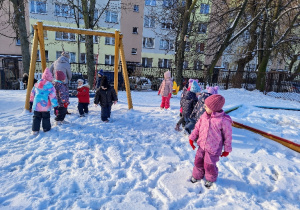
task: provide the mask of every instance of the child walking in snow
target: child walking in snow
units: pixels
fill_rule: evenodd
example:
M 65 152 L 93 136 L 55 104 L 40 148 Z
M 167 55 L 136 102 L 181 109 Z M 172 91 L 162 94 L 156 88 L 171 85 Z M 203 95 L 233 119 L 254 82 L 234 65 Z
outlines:
M 184 116 L 182 114 L 182 105 L 180 108 L 180 118 L 176 125 L 175 130 L 177 131 L 181 131 L 180 126 L 181 124 L 183 128 L 184 126 L 185 128 L 186 121 L 185 123 Z M 191 86 L 193 82 L 193 81 L 197 81 L 198 83 L 198 80 L 190 79 L 189 80 L 189 81 L 184 87 L 182 91 L 181 98 L 182 99 L 185 95 L 188 92 L 186 91 L 190 91 Z
M 57 107 L 58 105 L 57 101 L 55 87 L 54 89 L 52 82 L 53 78 L 48 68 L 47 67 L 42 75 L 42 79 L 38 80 L 34 86 L 31 92 L 30 99 L 34 113 L 32 127 L 32 131 L 35 135 L 39 133 L 40 127 L 41 120 L 42 122 L 43 131 L 46 132 L 50 130 L 51 129 L 50 116 L 51 104 L 53 107 Z
M 67 113 L 67 108 L 69 104 L 69 94 L 67 84 L 64 83 L 65 78 L 66 80 L 66 75 L 61 71 L 56 71 L 55 74 L 56 79 L 54 81 L 54 86 L 56 90 L 56 92 L 58 103 L 58 107 L 54 109 L 56 115 L 55 119 L 56 123 L 56 125 L 60 125 L 69 122 L 64 121 L 65 117 Z
M 216 94 L 208 97 L 205 101 L 205 108 L 206 112 L 202 115 L 196 124 L 194 129 L 192 133 L 189 137 L 189 142 L 192 148 L 195 149 L 194 142 L 196 141 L 198 146 L 199 146 L 195 157 L 194 166 L 192 174 L 191 182 L 194 183 L 204 178 L 204 176 L 206 180 L 205 185 L 209 189 L 217 179 L 218 175 L 218 168 L 216 164 L 219 160 L 219 156 L 224 157 L 228 156 L 232 149 L 232 121 L 229 115 L 226 114 L 222 109 L 225 102 L 225 98 L 220 95 Z M 223 147 L 224 147 L 224 151 L 222 152 Z
M 160 107 L 162 109 L 168 109 L 170 106 L 170 99 L 172 94 L 173 88 L 173 82 L 171 78 L 171 73 L 172 72 L 168 71 L 164 73 L 164 79 L 161 84 L 159 88 L 158 95 L 161 95 L 162 97 L 162 101 Z
M 101 107 L 101 120 L 106 123 L 109 122 L 108 118 L 110 118 L 112 104 L 116 104 L 118 100 L 115 90 L 109 85 L 108 80 L 106 76 L 103 76 L 101 82 L 100 87 L 96 92 L 95 96 L 94 101 L 95 106 L 97 106 L 99 103 Z
M 193 81 L 192 85 L 191 86 L 190 91 L 187 91 L 185 95 L 182 98 L 180 102 L 180 103 L 182 107 L 182 114 L 184 118 L 186 125 L 191 121 L 190 116 L 198 100 L 198 96 L 201 92 L 201 88 L 200 87 L 196 81 Z
M 199 95 L 198 101 L 193 110 L 190 116 L 190 121 L 185 127 L 186 132 L 190 134 L 191 134 L 191 132 L 194 128 L 196 123 L 199 119 L 201 116 L 205 111 L 204 107 L 205 99 L 214 94 L 217 94 L 218 92 L 218 86 L 214 86 L 216 87 L 207 87 L 207 92 L 204 92 Z
M 78 79 L 77 82 L 78 83 L 77 92 L 76 96 L 78 97 L 78 110 L 81 118 L 88 114 L 89 110 L 88 111 L 88 106 L 90 102 L 90 98 L 89 91 L 90 86 L 87 84 L 82 84 L 85 82 L 81 79 Z

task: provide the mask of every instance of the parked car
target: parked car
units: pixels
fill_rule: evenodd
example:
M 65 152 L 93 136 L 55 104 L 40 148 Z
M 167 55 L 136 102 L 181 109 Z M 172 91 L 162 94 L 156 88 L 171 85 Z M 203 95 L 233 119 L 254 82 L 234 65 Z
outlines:
M 152 83 L 151 85 L 151 81 L 147 78 L 143 77 L 130 77 L 129 79 L 130 85 L 130 89 L 133 90 L 147 90 L 151 89 Z

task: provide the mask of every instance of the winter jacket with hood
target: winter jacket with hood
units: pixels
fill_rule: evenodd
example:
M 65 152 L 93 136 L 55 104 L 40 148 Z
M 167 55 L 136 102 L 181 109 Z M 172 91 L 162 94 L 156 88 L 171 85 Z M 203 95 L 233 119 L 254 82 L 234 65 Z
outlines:
M 204 105 L 205 101 L 206 98 L 212 95 L 212 94 L 204 92 L 202 93 L 201 93 L 198 99 L 198 101 L 193 110 L 190 116 L 190 118 L 194 120 L 196 122 L 198 121 L 201 116 L 205 111 Z
M 56 92 L 57 99 L 59 107 L 64 107 L 65 102 L 66 103 L 69 104 L 69 93 L 68 88 L 66 83 L 65 85 L 62 81 L 56 80 L 54 80 L 54 85 Z
M 106 76 L 103 76 L 102 78 L 100 87 L 96 92 L 94 100 L 94 104 L 100 104 L 101 107 L 113 106 L 112 105 L 114 101 L 118 101 L 117 95 L 113 87 L 112 87 L 108 84 L 108 80 Z
M 65 56 L 61 56 L 51 65 L 50 70 L 50 72 L 54 75 L 57 70 L 64 72 L 64 73 L 66 76 L 65 82 L 64 83 L 68 84 L 68 81 L 71 80 L 72 77 L 71 66 L 69 62 L 69 58 Z
M 159 88 L 160 95 L 164 97 L 165 97 L 169 96 L 170 92 L 172 95 L 173 87 L 173 82 L 171 78 L 171 74 L 170 71 L 168 71 L 164 73 L 164 79 L 161 84 Z
M 189 118 L 198 100 L 196 93 L 189 91 L 187 91 L 183 96 L 180 101 L 180 104 L 182 108 L 182 113 L 183 117 L 185 117 Z
M 232 152 L 232 121 L 229 115 L 228 115 L 222 110 L 218 112 L 214 112 L 210 115 L 205 112 L 200 118 L 196 124 L 194 129 L 189 137 L 192 141 L 197 141 L 197 145 L 203 149 L 211 154 L 221 156 L 223 145 L 224 147 L 224 151 L 228 152 Z
M 83 84 L 85 85 L 78 86 L 77 89 L 77 95 L 79 103 L 90 103 L 90 99 L 89 90 L 90 86 L 87 84 Z
M 31 92 L 30 98 L 30 102 L 33 102 L 32 109 L 35 111 L 42 112 L 46 112 L 51 110 L 51 104 L 53 107 L 57 107 L 58 105 L 57 97 L 56 96 L 56 92 L 54 87 L 52 83 L 44 79 L 41 79 L 37 81 L 37 82 L 34 86 Z

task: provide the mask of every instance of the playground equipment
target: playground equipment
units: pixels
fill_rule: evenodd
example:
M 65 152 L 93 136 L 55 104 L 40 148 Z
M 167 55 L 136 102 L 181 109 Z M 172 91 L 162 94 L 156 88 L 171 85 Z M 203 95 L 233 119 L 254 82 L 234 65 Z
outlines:
M 177 95 L 179 90 L 180 86 L 177 86 L 177 84 L 174 80 L 173 82 L 173 89 L 172 93 L 173 95 Z
M 129 82 L 127 69 L 125 57 L 123 44 L 122 40 L 123 36 L 117 29 L 115 33 L 99 31 L 94 30 L 73 28 L 45 25 L 40 21 L 33 26 L 34 30 L 34 34 L 32 46 L 30 66 L 28 84 L 25 105 L 25 109 L 29 110 L 29 103 L 30 93 L 33 86 L 33 82 L 34 76 L 37 57 L 37 53 L 38 45 L 39 43 L 41 59 L 42 69 L 43 72 L 46 68 L 46 61 L 44 39 L 44 30 L 50 31 L 63 32 L 74 33 L 79 34 L 99 36 L 110 37 L 115 38 L 115 48 L 114 73 L 115 71 L 114 78 L 114 88 L 117 94 L 118 92 L 118 75 L 119 53 L 121 59 L 123 74 L 127 96 L 128 104 L 128 110 L 133 108 Z
M 295 151 L 300 153 L 300 144 L 297 144 L 288 140 L 274 135 L 260 130 L 243 124 L 233 121 L 233 125 L 234 127 L 248 130 L 261 135 L 267 138 L 277 142 Z M 243 105 L 239 105 L 225 111 L 227 113 L 228 113 L 237 109 Z M 259 107 L 258 105 L 257 107 Z

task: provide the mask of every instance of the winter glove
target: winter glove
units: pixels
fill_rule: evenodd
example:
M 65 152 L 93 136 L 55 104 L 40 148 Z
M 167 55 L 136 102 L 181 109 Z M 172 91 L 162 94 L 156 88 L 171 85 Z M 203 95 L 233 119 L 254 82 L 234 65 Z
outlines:
M 67 102 L 62 105 L 66 108 L 68 107 L 68 103 Z
M 193 149 L 193 151 L 196 147 L 194 145 L 194 141 L 190 139 L 189 138 L 189 142 L 191 146 Z
M 172 94 L 170 93 L 169 92 L 168 98 L 170 99 Z
M 223 153 L 222 151 L 221 157 L 227 157 L 229 154 L 229 152 L 224 151 Z
M 160 95 L 160 89 L 158 92 L 158 95 Z
M 30 102 L 29 111 L 29 112 L 33 112 L 32 111 L 33 102 Z

